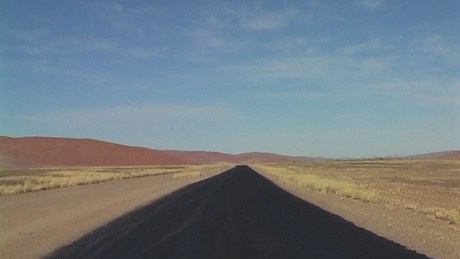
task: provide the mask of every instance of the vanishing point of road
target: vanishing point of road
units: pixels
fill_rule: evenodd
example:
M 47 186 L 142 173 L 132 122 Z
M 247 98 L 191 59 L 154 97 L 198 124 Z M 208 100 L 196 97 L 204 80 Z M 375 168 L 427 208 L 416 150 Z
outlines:
M 246 166 L 238 166 L 216 176 L 187 186 L 124 216 L 88 234 L 81 239 L 54 252 L 50 257 L 55 258 L 231 258 L 411 258 L 427 258 L 398 244 L 376 235 L 288 193 Z

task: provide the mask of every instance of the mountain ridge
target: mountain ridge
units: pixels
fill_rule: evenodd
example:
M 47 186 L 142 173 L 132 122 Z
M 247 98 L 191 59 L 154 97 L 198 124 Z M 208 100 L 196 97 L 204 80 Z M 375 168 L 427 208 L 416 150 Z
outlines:
M 159 165 L 174 165 L 200 163 L 228 162 L 233 163 L 268 162 L 282 162 L 311 160 L 313 158 L 303 157 L 287 156 L 271 153 L 253 152 L 238 154 L 230 154 L 217 152 L 203 151 L 160 150 L 143 147 L 126 145 L 93 139 L 83 138 L 41 137 L 20 137 L 16 138 L 4 136 L 0 136 L 0 168 L 20 168 L 82 166 L 136 166 Z
M 6 169 L 13 168 L 71 167 L 84 166 L 128 166 L 173 165 L 226 162 L 239 164 L 256 163 L 275 163 L 308 161 L 322 159 L 303 156 L 288 156 L 279 154 L 263 152 L 249 152 L 237 154 L 231 154 L 219 152 L 205 151 L 161 150 L 137 146 L 132 146 L 86 138 L 41 137 L 37 136 L 20 137 L 16 138 L 4 136 L 0 136 L 0 168 Z M 453 150 L 408 156 L 405 158 L 426 159 L 460 159 L 460 150 Z

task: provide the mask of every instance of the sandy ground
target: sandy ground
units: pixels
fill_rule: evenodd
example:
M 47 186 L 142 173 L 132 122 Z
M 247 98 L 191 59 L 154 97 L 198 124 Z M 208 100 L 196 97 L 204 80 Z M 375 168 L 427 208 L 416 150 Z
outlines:
M 0 249 L 2 258 L 38 258 L 80 237 L 91 230 L 106 223 L 123 214 L 158 198 L 188 184 L 211 176 L 216 173 L 209 173 L 199 178 L 174 180 L 171 175 L 166 175 L 133 179 L 60 189 L 0 197 Z M 446 221 L 428 218 L 424 215 L 407 210 L 366 203 L 349 199 L 343 199 L 333 194 L 326 194 L 313 191 L 297 190 L 287 186 L 280 186 L 290 192 L 354 223 L 389 239 L 434 258 L 460 258 L 460 225 L 448 225 Z M 270 179 L 270 175 L 261 173 Z M 226 171 L 226 167 L 218 172 Z
M 191 183 L 207 178 L 228 169 L 226 166 L 217 172 L 208 172 L 200 177 L 189 179 L 172 179 L 172 175 L 165 175 L 107 182 L 103 183 L 28 193 L 0 197 L 0 249 L 2 258 L 38 258 L 46 255 L 61 246 L 67 244 L 99 226 L 103 225 L 120 216 L 136 208 L 148 203 Z
M 279 186 L 293 194 L 326 210 L 340 216 L 356 225 L 364 228 L 416 251 L 434 258 L 460 258 L 460 226 L 455 224 L 451 225 L 442 220 L 430 218 L 425 215 L 404 209 L 387 207 L 385 205 L 373 204 L 351 199 L 345 199 L 333 194 L 294 188 L 290 186 L 284 185 L 277 181 L 269 174 L 259 170 L 258 172 Z

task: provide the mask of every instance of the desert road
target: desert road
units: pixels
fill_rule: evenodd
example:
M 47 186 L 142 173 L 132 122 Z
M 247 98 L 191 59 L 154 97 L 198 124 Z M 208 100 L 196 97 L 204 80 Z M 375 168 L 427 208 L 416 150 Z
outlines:
M 52 253 L 49 258 L 427 258 L 422 255 L 356 226 L 335 215 L 323 210 L 288 193 L 246 166 L 238 166 L 217 176 L 192 184 L 122 217 L 90 233 L 81 239 Z

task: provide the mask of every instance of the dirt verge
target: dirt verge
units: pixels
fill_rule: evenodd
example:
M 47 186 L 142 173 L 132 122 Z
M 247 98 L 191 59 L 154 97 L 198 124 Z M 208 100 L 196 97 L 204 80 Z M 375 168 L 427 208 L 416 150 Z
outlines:
M 171 175 L 164 175 L 106 182 L 102 183 L 21 194 L 0 197 L 0 249 L 3 258 L 39 258 L 59 247 L 77 239 L 89 231 L 110 221 L 134 209 L 186 185 L 225 171 L 228 168 L 222 168 L 217 172 L 210 172 L 195 178 L 173 179 Z
M 459 225 L 453 224 L 449 224 L 444 220 L 428 217 L 426 215 L 409 210 L 377 204 L 368 203 L 357 200 L 344 198 L 334 194 L 295 188 L 291 186 L 284 185 L 275 179 L 271 174 L 267 173 L 262 170 L 257 171 L 279 186 L 293 194 L 326 210 L 342 217 L 352 222 L 357 225 L 396 242 L 416 251 L 427 255 L 434 258 L 460 258 L 460 229 Z

